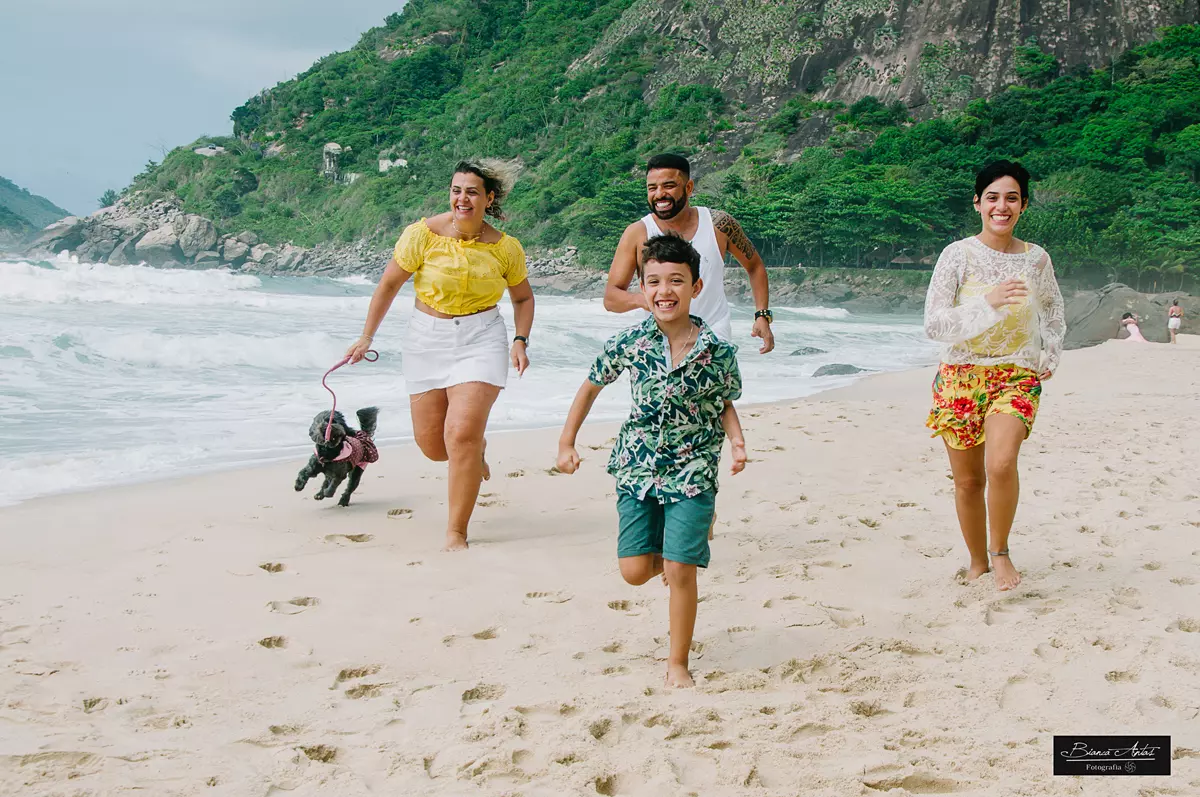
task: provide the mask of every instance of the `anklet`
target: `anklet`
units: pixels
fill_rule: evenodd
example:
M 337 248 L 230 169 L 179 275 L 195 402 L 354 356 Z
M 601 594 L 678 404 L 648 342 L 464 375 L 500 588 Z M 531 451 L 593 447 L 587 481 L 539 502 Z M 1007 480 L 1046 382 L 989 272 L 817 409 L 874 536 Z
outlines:
M 1009 551 L 1007 548 L 1002 550 L 994 552 L 988 551 L 989 555 L 994 557 L 997 556 L 1003 556 L 1007 557 L 1009 555 Z

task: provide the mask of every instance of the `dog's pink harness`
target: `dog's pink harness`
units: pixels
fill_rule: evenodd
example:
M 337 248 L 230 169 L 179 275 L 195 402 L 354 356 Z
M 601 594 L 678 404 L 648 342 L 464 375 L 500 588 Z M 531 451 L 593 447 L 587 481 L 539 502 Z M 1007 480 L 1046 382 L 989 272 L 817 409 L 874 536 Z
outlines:
M 366 432 L 358 431 L 344 438 L 342 447 L 338 455 L 331 461 L 349 461 L 351 466 L 365 469 L 366 465 L 378 461 L 379 457 L 378 450 L 370 436 Z M 322 459 L 318 448 L 316 454 L 319 461 L 327 461 Z

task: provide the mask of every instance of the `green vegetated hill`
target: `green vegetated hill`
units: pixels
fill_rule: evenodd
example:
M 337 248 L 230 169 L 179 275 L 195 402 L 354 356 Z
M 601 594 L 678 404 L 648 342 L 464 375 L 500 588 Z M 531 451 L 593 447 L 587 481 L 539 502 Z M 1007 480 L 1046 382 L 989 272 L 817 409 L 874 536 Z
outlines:
M 149 165 L 130 188 L 178 194 L 186 210 L 211 217 L 226 232 L 248 229 L 271 241 L 387 240 L 410 220 L 443 210 L 450 168 L 460 156 L 520 157 L 527 169 L 510 202 L 507 227 L 532 248 L 576 244 L 587 262 L 603 264 L 623 226 L 644 212 L 641 166 L 648 155 L 667 149 L 687 154 L 699 165 L 702 200 L 733 212 L 772 263 L 859 266 L 922 260 L 978 224 L 969 207 L 973 173 L 982 163 L 1000 157 L 1018 158 L 1035 174 L 1034 203 L 1023 225 L 1024 235 L 1048 247 L 1061 274 L 1138 279 L 1148 270 L 1181 280 L 1200 256 L 1200 25 L 1173 26 L 1105 63 L 1065 65 L 1045 46 L 1024 38 L 1008 49 L 1007 86 L 984 98 L 976 78 L 964 71 L 980 60 L 979 47 L 952 40 L 909 47 L 893 71 L 878 53 L 921 34 L 884 21 L 897 8 L 915 14 L 920 3 L 831 0 L 777 22 L 795 33 L 785 54 L 759 41 L 782 3 L 717 6 L 758 9 L 756 17 L 729 21 L 714 33 L 705 16 L 681 26 L 646 24 L 669 5 L 687 21 L 713 3 L 636 0 L 492 0 L 413 0 L 348 51 L 327 56 L 296 78 L 258 95 L 233 112 L 235 137 L 202 140 Z M 844 50 L 832 68 L 806 72 L 810 59 L 822 59 L 822 35 Z M 331 141 L 341 146 L 338 182 L 322 175 L 322 150 Z M 209 142 L 227 150 L 209 158 L 191 150 Z M 875 62 L 853 55 L 855 46 L 877 54 Z
M 27 236 L 53 222 L 70 215 L 68 211 L 58 207 L 48 200 L 19 187 L 7 179 L 0 177 L 0 232 L 11 238 L 19 238 Z

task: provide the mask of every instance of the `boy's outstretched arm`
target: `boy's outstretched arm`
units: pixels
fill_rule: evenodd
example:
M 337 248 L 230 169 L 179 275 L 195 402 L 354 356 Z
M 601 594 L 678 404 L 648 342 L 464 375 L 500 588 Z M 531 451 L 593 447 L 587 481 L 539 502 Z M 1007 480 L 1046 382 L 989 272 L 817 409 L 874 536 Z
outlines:
M 725 401 L 725 407 L 720 416 L 722 426 L 731 443 L 732 463 L 732 473 L 736 474 L 744 470 L 747 458 L 743 433 L 739 418 L 736 409 L 731 401 Z
M 580 458 L 575 447 L 577 435 L 582 425 L 603 387 L 586 379 L 577 393 L 560 436 L 557 466 L 560 471 L 567 474 L 575 473 L 580 463 Z

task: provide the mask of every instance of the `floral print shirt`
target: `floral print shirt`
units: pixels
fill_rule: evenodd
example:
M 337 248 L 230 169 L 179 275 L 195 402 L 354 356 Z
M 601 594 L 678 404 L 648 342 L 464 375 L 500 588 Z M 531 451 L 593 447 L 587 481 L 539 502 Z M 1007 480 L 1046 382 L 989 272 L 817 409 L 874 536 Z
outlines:
M 736 347 L 720 340 L 699 317 L 690 316 L 699 329 L 695 345 L 678 366 L 671 368 L 669 343 L 652 316 L 640 324 L 611 337 L 594 364 L 588 378 L 593 384 L 604 386 L 616 381 L 624 370 L 630 372 L 633 407 L 619 433 L 608 464 L 608 472 L 616 476 L 618 491 L 645 500 L 650 497 L 670 504 L 715 489 L 724 434 L 720 419 L 726 401 L 734 401 L 741 396 L 741 377 L 736 358 Z

